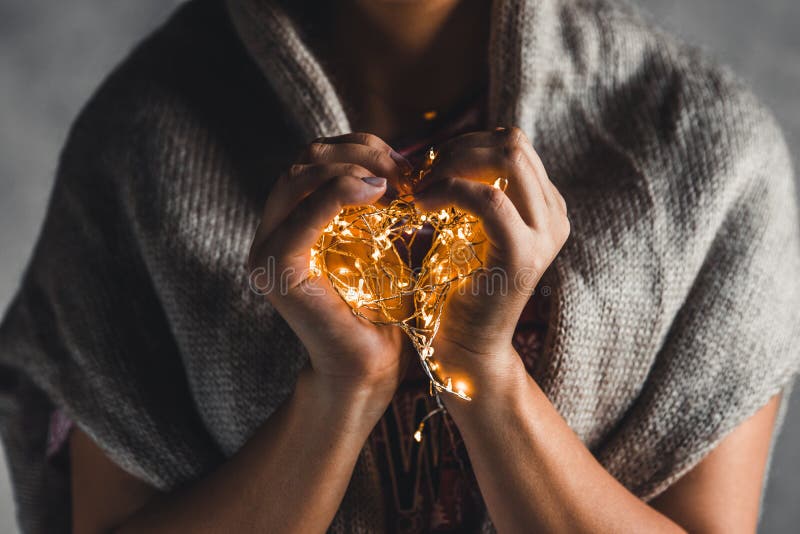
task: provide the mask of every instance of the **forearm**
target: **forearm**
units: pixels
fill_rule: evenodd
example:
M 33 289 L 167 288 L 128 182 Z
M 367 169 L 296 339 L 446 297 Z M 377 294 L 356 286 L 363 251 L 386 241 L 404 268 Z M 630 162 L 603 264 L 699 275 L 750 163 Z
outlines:
M 211 475 L 188 488 L 153 500 L 120 527 L 118 532 L 324 532 L 332 520 L 344 494 L 360 451 L 372 428 L 382 413 L 383 398 L 377 399 L 367 391 L 340 393 L 320 385 L 312 374 L 304 372 L 299 379 L 294 393 L 265 423 L 238 453 Z
M 464 439 L 474 471 L 491 517 L 500 532 L 627 532 L 631 531 L 662 532 L 681 531 L 675 523 L 633 495 L 603 468 L 559 414 L 532 378 L 523 371 L 524 375 L 506 385 L 477 382 L 474 386 L 474 401 L 466 403 L 455 398 L 445 398 L 446 404 Z M 456 361 L 460 355 L 450 353 Z

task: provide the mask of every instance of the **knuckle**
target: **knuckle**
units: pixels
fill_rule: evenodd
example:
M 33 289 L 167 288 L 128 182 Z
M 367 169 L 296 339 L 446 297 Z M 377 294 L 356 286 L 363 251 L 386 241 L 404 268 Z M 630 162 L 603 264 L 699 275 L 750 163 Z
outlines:
M 357 164 L 349 163 L 345 164 L 342 170 L 345 175 L 352 176 L 361 177 L 369 174 L 363 166 Z
M 562 241 L 562 245 L 568 238 L 571 232 L 571 224 L 568 218 L 565 215 L 562 222 L 562 235 L 561 233 Z
M 484 187 L 482 191 L 484 198 L 486 209 L 490 211 L 496 212 L 501 210 L 507 200 L 507 197 L 504 192 L 499 189 L 492 187 Z
M 549 258 L 542 255 L 534 255 L 530 261 L 529 266 L 530 264 L 534 271 L 538 273 L 542 273 L 547 270 L 550 264 Z
M 385 151 L 375 149 L 370 151 L 369 160 L 370 158 L 370 163 L 378 167 L 385 167 L 387 163 L 387 159 L 389 158 L 388 153 L 384 152 Z
M 308 154 L 311 160 L 317 160 L 322 158 L 326 154 L 329 149 L 329 145 L 323 142 L 314 141 L 310 144 L 308 148 Z
M 565 243 L 570 235 L 571 227 L 569 220 L 566 216 L 561 215 L 550 221 L 546 229 L 540 237 L 540 245 L 543 250 L 551 250 L 553 257 L 558 253 Z
M 371 133 L 365 132 L 358 132 L 354 134 L 355 138 L 359 143 L 377 148 L 382 148 L 384 143 L 382 141 L 379 137 Z
M 287 177 L 290 179 L 294 179 L 303 173 L 307 166 L 303 164 L 299 163 L 295 163 L 290 166 L 287 172 Z
M 507 146 L 505 150 L 506 158 L 508 165 L 512 168 L 517 168 L 523 165 L 526 155 L 525 150 L 518 144 L 514 144 L 510 146 Z
M 528 142 L 527 137 L 523 130 L 516 126 L 506 129 L 507 135 L 507 143 L 514 145 L 520 145 Z
M 525 138 L 525 136 L 521 129 L 517 127 L 511 127 L 503 130 L 499 133 L 502 137 L 503 146 L 509 149 L 520 144 Z

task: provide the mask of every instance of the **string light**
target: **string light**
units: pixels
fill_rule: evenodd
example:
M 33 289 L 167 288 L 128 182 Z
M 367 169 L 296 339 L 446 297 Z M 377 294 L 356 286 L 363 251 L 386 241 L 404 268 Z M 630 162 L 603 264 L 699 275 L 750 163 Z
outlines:
M 430 391 L 439 406 L 423 418 L 413 437 L 421 442 L 424 424 L 432 415 L 446 411 L 438 393 L 445 392 L 467 401 L 471 400 L 466 383 L 457 381 L 454 388 L 451 376 L 441 376 L 441 365 L 436 361 L 432 344 L 438 331 L 446 296 L 453 285 L 473 275 L 482 265 L 478 252 L 479 246 L 486 241 L 476 217 L 454 207 L 426 213 L 415 208 L 412 195 L 403 195 L 384 207 L 371 205 L 345 208 L 324 228 L 321 237 L 310 253 L 310 271 L 314 276 L 326 275 L 332 286 L 357 315 L 377 325 L 398 326 L 409 337 L 419 357 L 419 361 L 430 383 Z M 419 230 L 425 226 L 432 230 L 432 243 L 420 266 L 412 268 L 411 250 Z M 432 146 L 425 162 L 412 178 L 414 184 L 424 179 L 437 155 Z M 504 190 L 508 180 L 499 177 L 493 184 Z
M 439 406 L 435 409 L 426 415 L 420 422 L 413 436 L 415 441 L 420 442 L 422 441 L 422 433 L 424 429 L 426 421 L 435 415 L 439 413 L 443 413 L 445 410 L 444 406 L 439 402 Z M 441 400 L 437 396 L 437 401 Z

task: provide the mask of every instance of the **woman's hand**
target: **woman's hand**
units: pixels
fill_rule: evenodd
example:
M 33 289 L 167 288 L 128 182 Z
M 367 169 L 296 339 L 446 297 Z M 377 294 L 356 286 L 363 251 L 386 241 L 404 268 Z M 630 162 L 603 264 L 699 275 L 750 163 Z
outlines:
M 481 251 L 484 269 L 461 282 L 463 286 L 451 288 L 442 317 L 442 322 L 434 346 L 436 356 L 445 373 L 455 380 L 464 380 L 477 396 L 491 387 L 503 387 L 511 381 L 523 378 L 525 370 L 511 343 L 518 319 L 543 273 L 553 260 L 568 237 L 570 228 L 564 199 L 549 179 L 541 161 L 524 133 L 519 128 L 499 129 L 494 131 L 470 133 L 455 138 L 441 146 L 431 170 L 415 195 L 417 204 L 423 209 L 434 210 L 454 204 L 480 218 L 487 242 Z M 499 176 L 509 180 L 505 191 L 492 186 Z
M 387 191 L 387 183 L 398 186 L 403 174 L 410 171 L 410 164 L 379 138 L 370 134 L 353 133 L 336 137 L 316 140 L 305 149 L 296 163 L 278 179 L 266 202 L 261 222 L 254 238 L 249 257 L 251 280 L 266 296 L 302 341 L 309 353 L 312 372 L 324 387 L 351 393 L 355 390 L 376 393 L 388 403 L 402 377 L 408 358 L 403 356 L 406 343 L 402 332 L 395 328 L 380 328 L 356 316 L 331 286 L 326 277 L 314 277 L 309 270 L 310 250 L 320 237 L 322 229 L 345 207 L 374 203 Z

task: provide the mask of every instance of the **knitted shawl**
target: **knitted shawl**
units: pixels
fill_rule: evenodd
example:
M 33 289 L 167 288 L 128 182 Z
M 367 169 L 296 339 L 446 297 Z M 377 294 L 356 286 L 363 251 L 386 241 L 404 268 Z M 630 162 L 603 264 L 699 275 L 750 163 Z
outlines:
M 270 184 L 301 146 L 316 137 L 349 132 L 348 116 L 331 81 L 280 3 L 267 0 L 193 0 L 186 4 L 112 73 L 76 120 L 62 155 L 46 220 L 26 274 L 0 329 L 0 422 L 24 532 L 64 532 L 69 519 L 68 467 L 44 460 L 49 416 L 55 407 L 62 409 L 123 469 L 162 491 L 197 480 L 236 452 L 290 393 L 308 354 L 276 311 L 249 287 L 245 259 Z M 568 205 L 571 235 L 543 280 L 552 290 L 549 334 L 534 377 L 562 416 L 606 469 L 636 495 L 647 501 L 665 490 L 779 391 L 787 396 L 800 363 L 800 233 L 790 157 L 776 121 L 730 72 L 652 25 L 630 7 L 613 0 L 495 0 L 491 17 L 489 125 L 517 125 L 527 133 Z M 371 532 L 383 530 L 379 480 L 371 450 L 363 448 L 331 532 Z

